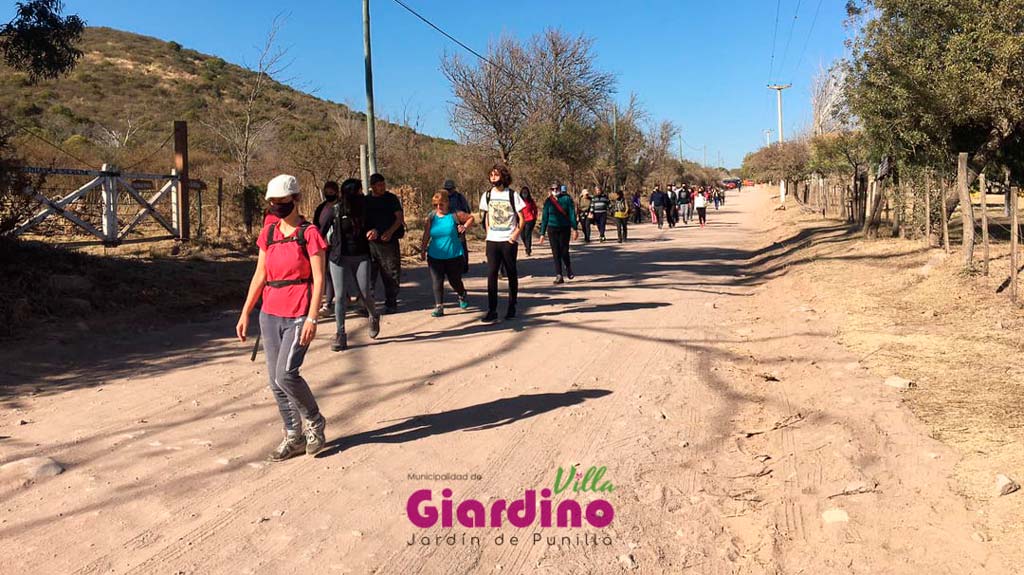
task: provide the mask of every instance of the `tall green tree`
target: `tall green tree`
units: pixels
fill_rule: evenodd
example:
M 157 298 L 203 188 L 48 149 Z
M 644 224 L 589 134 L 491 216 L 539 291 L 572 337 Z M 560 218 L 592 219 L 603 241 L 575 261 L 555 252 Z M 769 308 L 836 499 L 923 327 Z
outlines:
M 958 152 L 970 153 L 971 183 L 989 163 L 1022 156 L 1021 140 L 1024 133 L 1024 0 L 949 0 L 922 2 L 918 0 L 859 0 L 847 2 L 852 22 L 860 28 L 852 47 L 848 79 L 848 103 L 880 154 L 919 165 L 943 166 L 951 172 Z M 948 197 L 949 213 L 956 207 L 960 198 L 954 192 Z
M 47 78 L 55 78 L 69 73 L 83 54 L 77 47 L 86 23 L 76 15 L 62 16 L 63 4 L 60 0 L 31 0 L 16 3 L 16 16 L 0 28 L 0 53 L 7 64 L 17 70 L 27 73 L 31 81 Z

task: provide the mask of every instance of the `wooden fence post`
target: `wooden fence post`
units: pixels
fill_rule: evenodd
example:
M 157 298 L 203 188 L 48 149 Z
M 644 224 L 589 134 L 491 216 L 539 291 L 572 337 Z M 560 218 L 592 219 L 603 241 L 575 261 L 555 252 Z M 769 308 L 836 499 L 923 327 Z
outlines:
M 962 226 L 962 250 L 963 264 L 965 268 L 971 268 L 973 264 L 973 258 L 975 246 L 975 223 L 973 211 L 973 206 L 968 185 L 968 155 L 965 151 L 958 154 L 957 169 L 957 189 L 960 200 L 960 206 Z
M 176 189 L 170 193 L 171 214 L 172 218 L 172 224 L 176 234 L 180 239 L 181 231 L 181 215 L 179 199 L 180 201 L 180 195 Z M 172 169 L 171 174 L 175 179 L 175 187 L 180 186 L 180 180 L 176 180 L 178 172 L 176 169 Z
M 116 179 L 106 174 L 117 169 L 113 166 L 104 163 L 100 169 L 104 173 L 101 177 L 102 225 L 103 241 L 105 245 L 116 245 L 119 228 L 117 217 L 117 186 Z
M 940 188 L 940 192 L 942 201 L 941 209 L 942 208 L 941 216 L 942 222 L 943 243 L 944 249 L 947 255 L 951 253 L 949 234 L 949 227 L 947 213 L 948 206 L 946 184 L 945 178 L 943 178 Z
M 203 224 L 204 226 L 203 217 L 202 207 L 203 201 L 203 195 L 201 187 L 200 189 L 197 189 L 197 223 L 196 236 L 201 238 L 203 234 Z
M 1019 218 L 1018 194 L 1019 190 L 1016 188 L 1011 188 L 1010 192 L 1011 228 L 1011 243 L 1010 262 L 1011 266 L 1010 275 L 1011 282 L 1010 284 L 1011 300 L 1016 303 L 1018 300 L 1018 279 L 1019 261 L 1018 256 L 1019 238 L 1020 216 Z
M 931 239 L 931 190 L 931 177 L 930 173 L 926 173 L 925 178 L 925 212 L 924 216 L 925 222 L 925 240 L 928 248 L 932 248 Z
M 217 206 L 216 210 L 217 230 L 217 237 L 221 237 L 222 227 L 222 214 L 223 192 L 223 178 L 218 176 L 217 187 Z
M 985 174 L 981 173 L 978 177 L 980 193 L 980 200 L 983 246 L 983 275 L 989 276 L 989 262 L 990 258 L 989 241 L 988 216 L 987 211 L 987 184 Z
M 190 237 L 189 177 L 188 140 L 187 122 L 183 121 L 174 121 L 174 146 L 175 166 L 178 176 L 178 183 L 177 190 L 179 215 L 178 219 L 179 225 L 179 238 L 183 241 L 188 241 Z

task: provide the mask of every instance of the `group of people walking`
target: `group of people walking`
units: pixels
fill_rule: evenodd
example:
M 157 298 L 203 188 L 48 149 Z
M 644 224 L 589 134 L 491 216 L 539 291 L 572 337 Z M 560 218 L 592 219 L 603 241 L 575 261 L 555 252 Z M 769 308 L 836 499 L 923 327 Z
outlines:
M 691 221 L 695 211 L 700 227 L 705 227 L 707 220 L 707 207 L 712 202 L 717 210 L 724 202 L 725 195 L 723 189 L 716 187 L 692 186 L 684 184 L 682 186 L 670 185 L 667 191 L 662 191 L 660 185 L 656 185 L 652 191 L 649 202 L 651 214 L 651 221 L 661 229 L 667 224 L 669 228 L 675 228 L 681 219 L 684 225 Z M 637 206 L 640 202 L 639 194 L 635 194 L 634 201 Z M 639 211 L 636 215 L 637 224 L 640 220 Z
M 324 201 L 316 208 L 312 222 L 304 219 L 296 210 L 301 196 L 297 178 L 280 174 L 267 184 L 268 211 L 257 241 L 259 257 L 236 328 L 237 338 L 246 341 L 251 313 L 259 306 L 260 337 L 266 357 L 269 383 L 284 425 L 284 440 L 270 453 L 269 460 L 282 461 L 300 454 L 315 454 L 325 447 L 325 420 L 300 370 L 308 347 L 317 334 L 318 316 L 333 311 L 336 327 L 331 349 L 340 352 L 348 348 L 345 317 L 352 297 L 359 314 L 367 318 L 370 338 L 380 337 L 380 313 L 373 291 L 379 277 L 384 285 L 384 312 L 396 313 L 402 272 L 399 240 L 406 234 L 406 222 L 400 198 L 387 190 L 385 177 L 375 173 L 369 179 L 371 194 L 364 195 L 361 180 L 327 181 L 322 188 Z M 517 318 L 519 242 L 523 243 L 527 256 L 532 254 L 534 230 L 539 226 L 540 242 L 549 241 L 558 285 L 575 278 L 569 244 L 578 239 L 581 227 L 587 243 L 591 238 L 591 226 L 597 227 L 599 241 L 605 242 L 608 219 L 614 220 L 619 243 L 627 241 L 628 222 L 640 203 L 636 193 L 631 204 L 625 194 L 606 195 L 600 187 L 583 192 L 577 203 L 563 184 L 552 184 L 540 206 L 526 186 L 517 192 L 511 188 L 512 175 L 507 166 L 498 163 L 487 174 L 491 188 L 481 195 L 478 207 L 486 234 L 487 310 L 482 320 L 489 323 L 498 320 L 499 278 L 507 280 L 506 320 Z M 424 219 L 420 255 L 428 264 L 434 301 L 433 317 L 444 316 L 444 282 L 454 291 L 461 310 L 470 307 L 463 276 L 469 269 L 467 231 L 478 222 L 468 201 L 451 180 L 444 181 L 443 189 L 432 196 L 430 213 Z M 664 218 L 673 226 L 681 213 L 685 223 L 693 212 L 675 207 L 690 204 L 697 210 L 703 226 L 711 190 L 670 187 L 668 194 L 656 187 L 649 200 L 660 229 Z

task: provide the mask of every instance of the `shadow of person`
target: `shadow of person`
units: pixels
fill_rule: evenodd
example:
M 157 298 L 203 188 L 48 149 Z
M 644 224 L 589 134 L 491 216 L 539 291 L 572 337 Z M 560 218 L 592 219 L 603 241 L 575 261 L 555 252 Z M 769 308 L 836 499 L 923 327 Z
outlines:
M 437 413 L 415 416 L 393 425 L 333 440 L 316 457 L 328 457 L 355 446 L 374 443 L 401 443 L 418 440 L 427 437 L 457 431 L 476 431 L 492 429 L 560 408 L 582 403 L 588 399 L 594 399 L 608 395 L 612 391 L 600 389 L 584 389 L 566 392 L 523 395 Z

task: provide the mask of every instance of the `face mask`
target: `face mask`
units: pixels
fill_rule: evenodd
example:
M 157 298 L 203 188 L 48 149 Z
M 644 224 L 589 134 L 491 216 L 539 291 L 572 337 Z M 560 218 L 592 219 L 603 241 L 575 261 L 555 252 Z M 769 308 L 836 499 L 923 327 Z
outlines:
M 330 202 L 336 201 L 338 197 L 337 194 L 329 194 L 325 195 L 325 201 L 332 201 Z
M 282 219 L 288 217 L 293 211 L 295 207 L 294 201 L 286 203 L 271 204 L 270 209 L 270 213 Z

